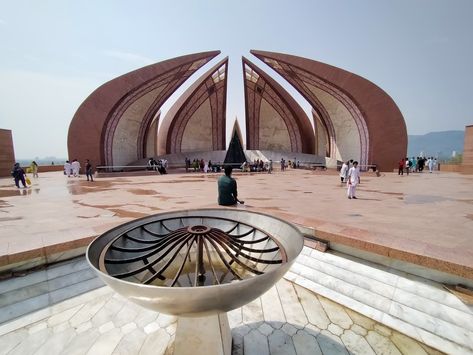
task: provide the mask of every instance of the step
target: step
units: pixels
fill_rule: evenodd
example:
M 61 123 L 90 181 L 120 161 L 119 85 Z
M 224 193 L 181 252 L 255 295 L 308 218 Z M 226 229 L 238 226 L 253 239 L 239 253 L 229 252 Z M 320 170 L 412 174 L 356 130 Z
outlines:
M 44 269 L 21 276 L 14 277 L 0 282 L 0 324 L 5 323 L 22 316 L 55 304 L 70 298 L 95 289 L 104 285 L 87 263 L 84 257 L 80 257 L 64 262 L 49 266 Z
M 473 352 L 473 307 L 464 304 L 455 296 L 443 288 L 441 284 L 370 262 L 336 252 L 324 253 L 305 247 L 286 277 L 294 282 L 388 326 L 389 326 L 431 346 L 448 353 L 464 353 Z

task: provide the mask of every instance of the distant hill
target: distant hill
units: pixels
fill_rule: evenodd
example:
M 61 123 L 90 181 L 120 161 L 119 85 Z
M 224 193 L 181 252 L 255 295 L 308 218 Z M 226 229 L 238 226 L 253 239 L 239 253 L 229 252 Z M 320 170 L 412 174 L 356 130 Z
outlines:
M 442 131 L 440 132 L 433 132 L 422 135 L 408 135 L 408 156 L 419 156 L 423 152 L 425 156 L 433 156 L 437 157 L 437 155 L 441 158 L 450 158 L 455 150 L 457 154 L 463 152 L 464 142 L 464 131 Z

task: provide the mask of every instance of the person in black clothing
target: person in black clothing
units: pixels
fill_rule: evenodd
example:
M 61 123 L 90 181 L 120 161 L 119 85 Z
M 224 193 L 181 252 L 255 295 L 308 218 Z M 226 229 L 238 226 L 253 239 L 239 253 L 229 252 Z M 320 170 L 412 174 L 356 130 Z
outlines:
M 13 176 L 15 181 L 15 185 L 19 188 L 20 188 L 19 183 L 21 181 L 24 188 L 28 187 L 27 186 L 25 180 L 25 174 L 24 170 L 20 167 L 19 163 L 15 163 L 13 168 L 12 175 Z
M 89 181 L 89 177 L 90 177 L 90 181 L 94 182 L 93 177 L 92 165 L 89 160 L 90 159 L 86 159 L 86 162 L 85 166 L 87 181 Z

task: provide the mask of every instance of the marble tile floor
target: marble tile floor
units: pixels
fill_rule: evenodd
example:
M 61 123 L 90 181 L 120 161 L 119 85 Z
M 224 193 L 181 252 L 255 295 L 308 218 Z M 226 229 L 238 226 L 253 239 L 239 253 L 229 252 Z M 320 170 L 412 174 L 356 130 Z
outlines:
M 458 298 L 444 288 L 441 284 L 416 276 L 333 251 L 324 253 L 305 247 L 285 278 L 316 293 L 364 315 L 375 321 L 379 322 L 444 352 L 454 354 L 464 354 L 473 353 L 473 306 L 465 304 Z
M 439 354 L 439 352 L 404 335 L 288 281 L 282 280 L 261 297 L 241 308 L 228 312 L 233 339 L 233 354 L 257 355 L 274 354 Z M 109 287 L 103 287 L 51 306 L 48 313 L 36 312 L 0 326 L 0 354 L 169 354 L 172 350 L 177 318 L 141 308 L 115 293 Z

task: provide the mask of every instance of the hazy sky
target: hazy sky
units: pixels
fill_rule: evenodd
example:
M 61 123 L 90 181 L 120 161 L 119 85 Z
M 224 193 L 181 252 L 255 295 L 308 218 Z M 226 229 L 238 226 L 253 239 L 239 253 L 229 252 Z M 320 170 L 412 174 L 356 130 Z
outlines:
M 287 53 L 318 60 L 361 75 L 383 88 L 395 101 L 404 115 L 409 134 L 422 134 L 433 131 L 450 130 L 463 130 L 465 125 L 473 124 L 472 102 L 473 64 L 473 0 L 405 0 L 285 1 L 275 0 L 212 1 L 208 0 L 176 1 L 43 1 L 0 0 L 0 128 L 12 129 L 16 158 L 28 158 L 49 156 L 66 157 L 68 127 L 76 109 L 93 90 L 105 82 L 127 72 L 155 62 L 186 54 L 219 49 L 223 53 L 205 68 L 227 55 L 230 57 L 227 126 L 231 126 L 235 115 L 244 123 L 241 56 L 245 55 L 268 73 L 272 71 L 249 54 L 250 48 Z

